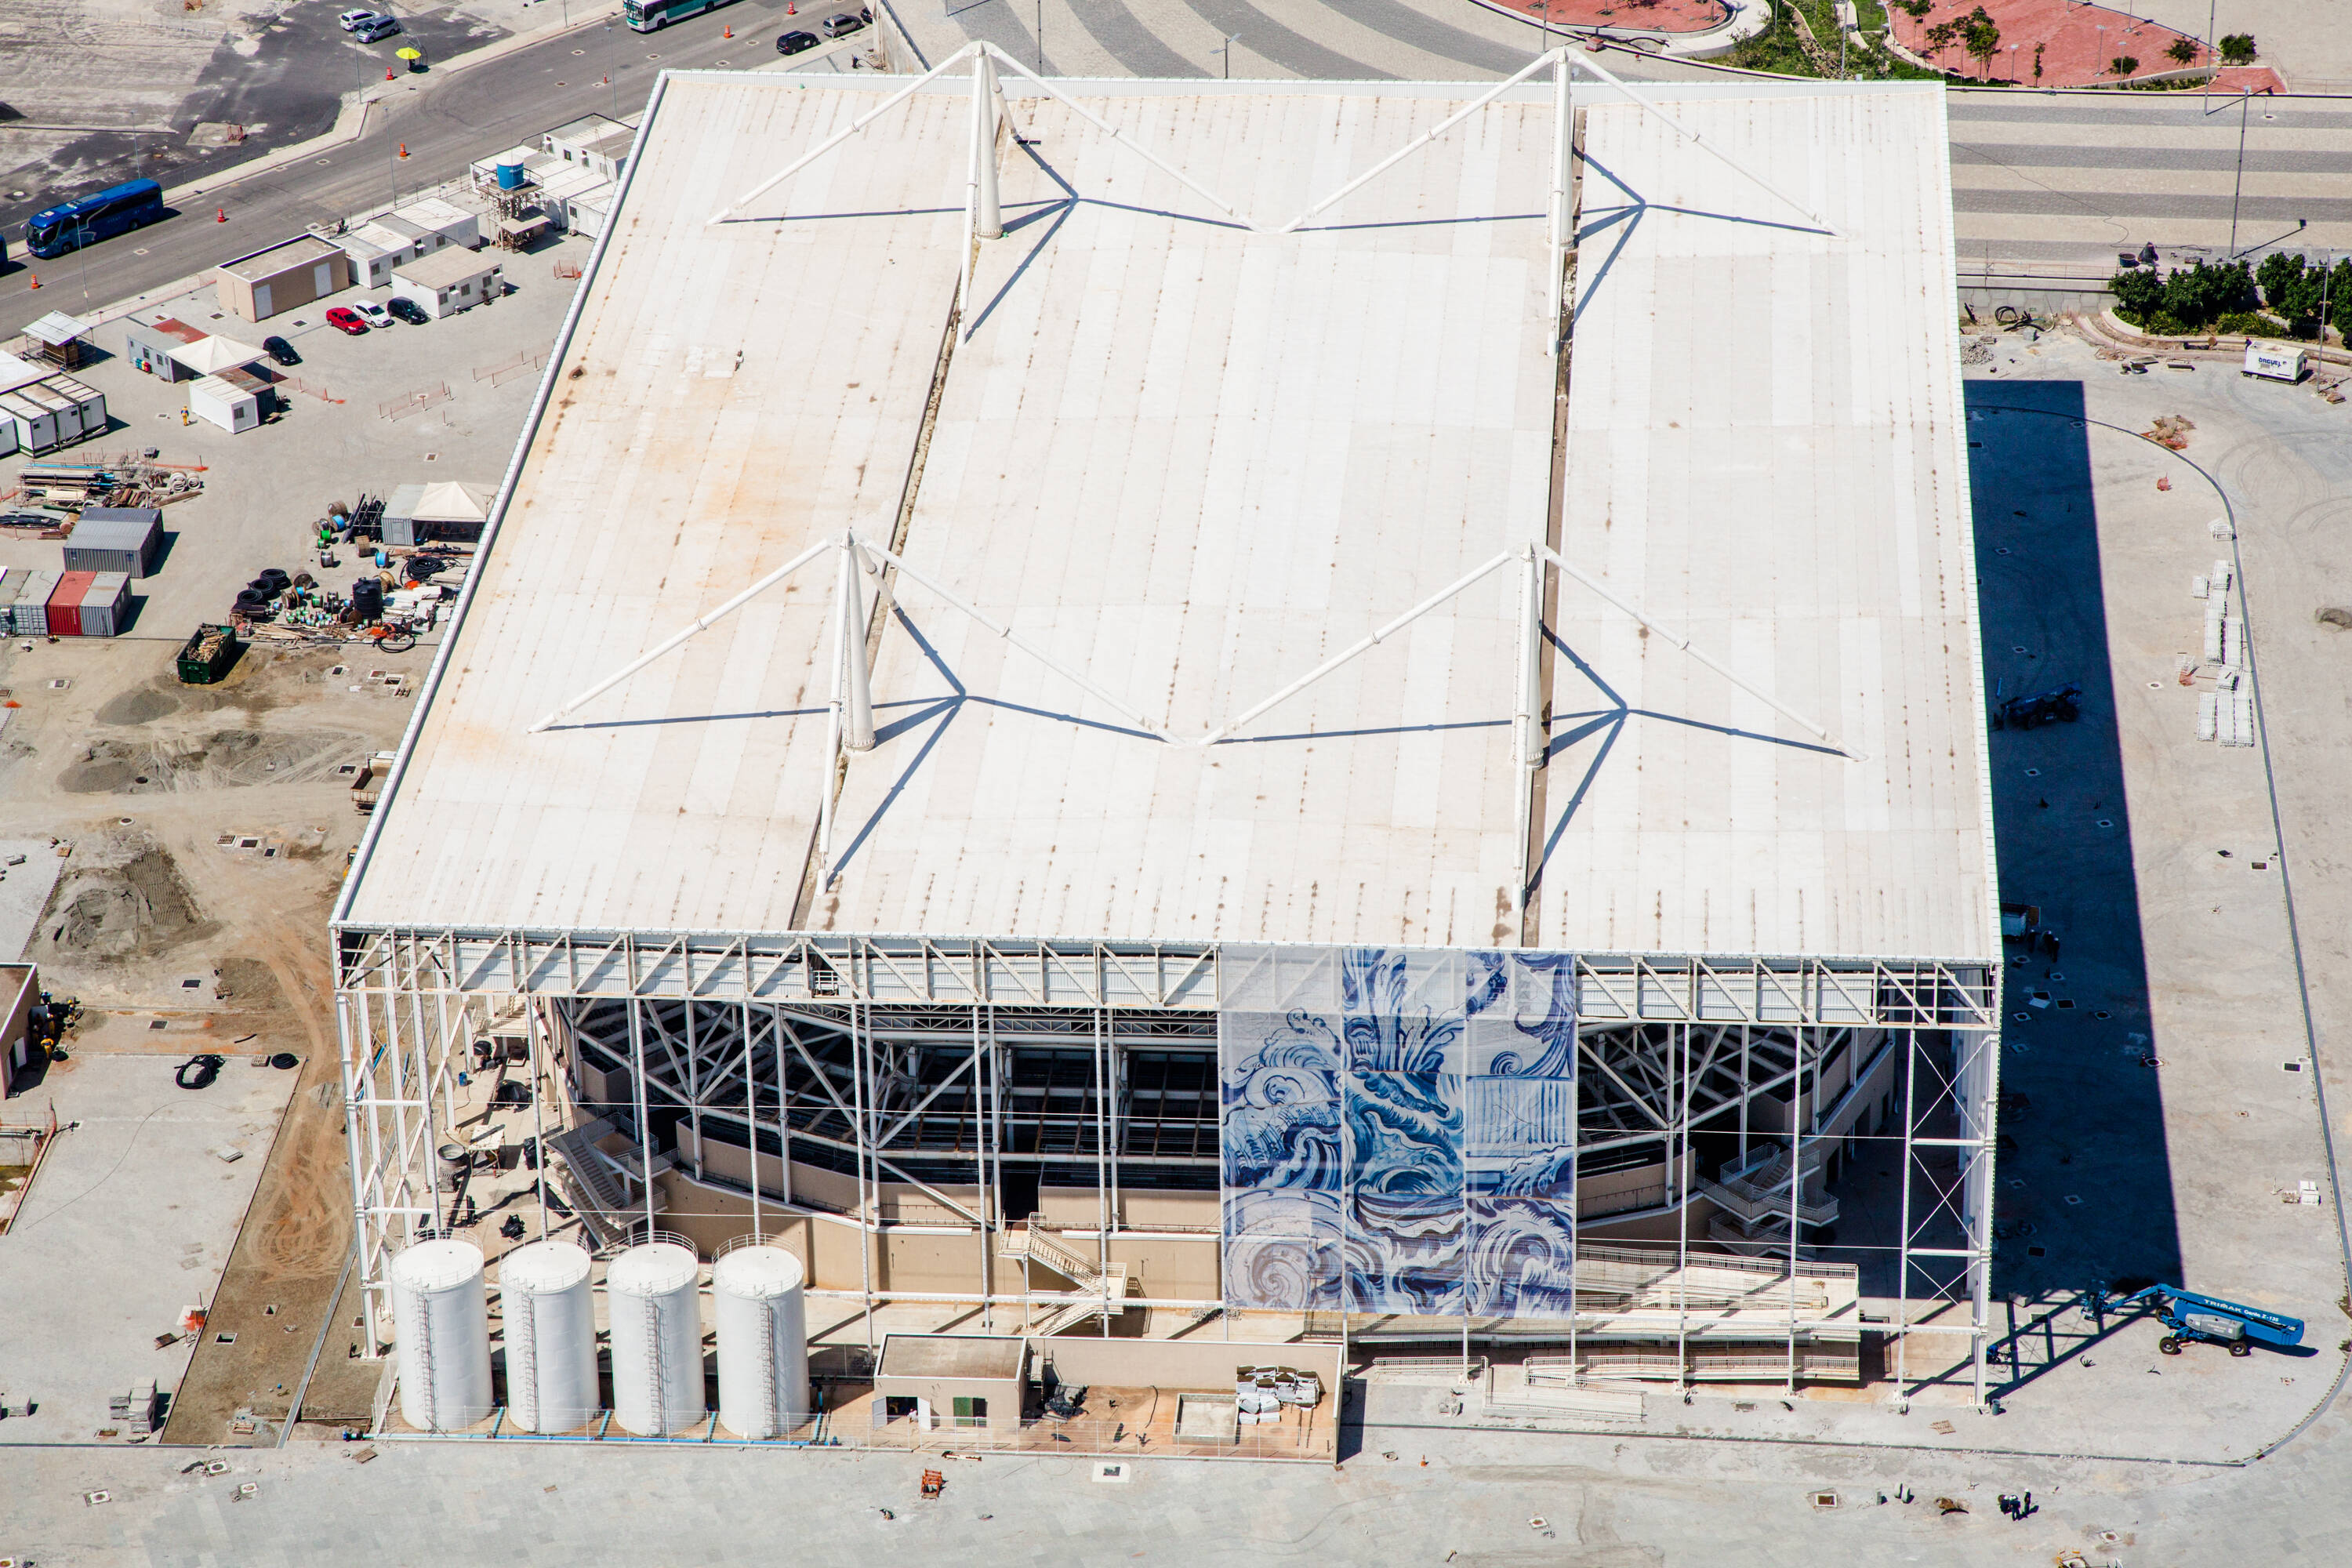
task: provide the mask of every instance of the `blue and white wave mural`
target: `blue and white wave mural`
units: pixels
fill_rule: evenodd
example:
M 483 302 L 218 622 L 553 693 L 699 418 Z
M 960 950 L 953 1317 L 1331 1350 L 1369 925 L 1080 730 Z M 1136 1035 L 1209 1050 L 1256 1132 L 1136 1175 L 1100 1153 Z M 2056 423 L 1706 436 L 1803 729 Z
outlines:
M 1572 965 L 1564 954 L 1367 948 L 1228 947 L 1222 951 L 1220 1027 L 1225 1299 L 1234 1308 L 1557 1317 L 1572 1311 L 1576 1042 Z

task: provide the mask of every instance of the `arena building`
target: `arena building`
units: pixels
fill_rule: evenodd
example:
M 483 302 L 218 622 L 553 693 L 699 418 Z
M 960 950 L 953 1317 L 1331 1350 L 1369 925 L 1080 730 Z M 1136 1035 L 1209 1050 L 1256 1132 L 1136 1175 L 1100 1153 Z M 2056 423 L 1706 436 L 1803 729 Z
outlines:
M 1941 86 L 1930 84 L 1613 85 L 1558 53 L 1506 84 L 1050 80 L 976 45 L 921 79 L 672 72 L 661 83 L 334 920 L 363 1279 L 384 1342 L 387 1265 L 417 1237 L 457 1233 L 499 1250 L 487 1203 L 605 1250 L 667 1232 L 709 1258 L 746 1234 L 796 1251 L 836 1343 L 966 1323 L 997 1335 L 1564 1348 L 1579 1378 L 1799 1384 L 1929 1375 L 1983 1375 L 2000 963 Z

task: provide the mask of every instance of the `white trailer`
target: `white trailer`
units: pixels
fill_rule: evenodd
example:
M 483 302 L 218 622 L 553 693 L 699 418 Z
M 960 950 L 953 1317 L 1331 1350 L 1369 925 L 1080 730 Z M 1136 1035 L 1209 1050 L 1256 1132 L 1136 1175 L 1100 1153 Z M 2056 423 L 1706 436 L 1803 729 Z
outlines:
M 2294 383 L 2300 381 L 2308 369 L 2309 358 L 2307 351 L 2249 342 L 2241 374 L 2250 377 L 2257 376 Z

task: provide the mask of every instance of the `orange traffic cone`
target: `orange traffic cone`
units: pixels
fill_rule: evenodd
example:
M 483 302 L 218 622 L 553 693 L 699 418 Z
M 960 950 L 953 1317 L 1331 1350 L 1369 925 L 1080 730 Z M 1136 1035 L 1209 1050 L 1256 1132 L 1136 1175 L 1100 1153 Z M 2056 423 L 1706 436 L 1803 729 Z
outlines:
M 40 286 L 37 279 L 37 275 L 36 274 L 30 276 L 30 282 L 29 287 L 37 290 Z
M 399 143 L 398 150 L 398 158 L 404 159 L 409 156 L 404 142 Z
M 732 36 L 730 24 L 723 29 L 722 37 L 726 39 L 731 39 Z
M 390 80 L 394 79 L 394 68 L 387 67 L 385 79 Z
M 226 220 L 226 216 L 225 207 L 216 208 L 216 222 L 225 223 Z
M 796 5 L 793 3 L 793 0 L 788 0 L 787 12 L 788 16 L 796 16 Z

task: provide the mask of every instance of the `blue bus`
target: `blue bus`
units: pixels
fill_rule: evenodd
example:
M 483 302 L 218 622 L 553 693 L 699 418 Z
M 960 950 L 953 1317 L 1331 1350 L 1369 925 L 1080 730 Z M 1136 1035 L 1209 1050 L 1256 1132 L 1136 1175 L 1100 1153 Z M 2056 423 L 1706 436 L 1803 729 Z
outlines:
M 656 31 L 675 21 L 680 21 L 726 4 L 730 0 L 624 0 L 624 18 L 632 29 L 643 32 Z
M 40 210 L 26 222 L 26 247 L 37 258 L 51 258 L 164 218 L 166 213 L 159 183 L 143 178 Z

